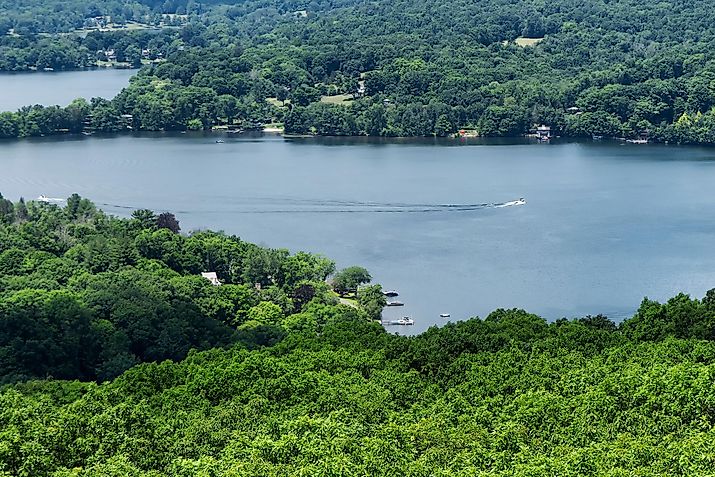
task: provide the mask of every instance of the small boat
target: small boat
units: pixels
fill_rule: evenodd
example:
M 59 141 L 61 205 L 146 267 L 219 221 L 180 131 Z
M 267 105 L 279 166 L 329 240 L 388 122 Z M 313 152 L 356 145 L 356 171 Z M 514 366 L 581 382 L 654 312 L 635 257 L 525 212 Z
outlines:
M 383 292 L 383 294 L 388 297 L 395 297 L 399 295 L 397 291 L 391 290 L 390 290 Z
M 397 306 L 404 306 L 404 303 L 399 301 L 388 301 L 386 304 L 386 306 L 390 307 Z
M 44 195 L 40 195 L 37 199 L 34 199 L 38 202 L 49 203 L 57 203 L 64 202 L 64 199 L 54 198 L 48 197 Z
M 441 313 L 439 316 L 442 318 L 449 318 L 451 316 L 450 313 Z
M 414 325 L 414 320 L 409 317 L 406 316 L 400 319 L 390 321 L 386 324 L 391 325 Z
M 502 208 L 507 207 L 525 205 L 527 201 L 523 198 L 519 198 L 518 200 L 515 200 L 499 204 L 494 205 L 495 208 Z
M 214 142 L 218 144 L 223 144 L 225 141 L 221 139 L 218 139 Z
M 592 139 L 595 141 L 604 139 L 603 138 L 603 136 L 601 135 L 592 135 Z

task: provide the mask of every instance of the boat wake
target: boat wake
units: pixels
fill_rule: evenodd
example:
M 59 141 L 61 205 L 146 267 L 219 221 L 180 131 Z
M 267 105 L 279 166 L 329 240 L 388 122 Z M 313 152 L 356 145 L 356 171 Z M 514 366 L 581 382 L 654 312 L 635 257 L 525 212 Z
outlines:
M 288 214 L 293 213 L 391 213 L 428 213 L 451 212 L 463 212 L 519 206 L 527 204 L 524 198 L 520 199 L 499 203 L 453 204 L 431 204 L 399 203 L 322 201 L 322 203 L 311 206 L 305 202 L 301 205 L 297 204 L 293 208 L 278 209 L 260 208 L 252 210 L 237 210 L 236 213 L 258 214 L 265 213 L 277 214 L 282 213 Z
M 525 205 L 526 201 L 522 198 L 506 202 L 494 203 L 448 204 L 407 203 L 393 202 L 369 202 L 333 200 L 279 198 L 253 198 L 244 203 L 242 208 L 233 209 L 220 207 L 207 210 L 185 210 L 175 209 L 175 213 L 188 214 L 297 214 L 303 213 L 318 214 L 346 214 L 353 213 L 357 214 L 374 213 L 392 214 L 405 213 L 429 213 L 462 212 L 476 211 L 486 209 L 495 209 Z M 134 210 L 139 207 L 99 202 L 98 205 L 109 208 L 128 210 Z M 228 199 L 224 203 L 230 203 Z

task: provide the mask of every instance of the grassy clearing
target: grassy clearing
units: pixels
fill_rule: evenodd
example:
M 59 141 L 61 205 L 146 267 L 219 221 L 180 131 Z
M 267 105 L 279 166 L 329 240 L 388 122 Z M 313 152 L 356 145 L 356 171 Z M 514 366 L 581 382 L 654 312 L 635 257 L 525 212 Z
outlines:
M 358 303 L 356 293 L 352 292 L 342 296 L 335 292 L 331 293 L 337 298 L 340 303 L 354 308 L 358 308 Z
M 286 106 L 290 104 L 290 100 L 285 100 L 285 105 L 275 97 L 268 97 L 265 101 L 277 107 L 282 107 Z
M 132 65 L 128 62 L 109 61 L 105 61 L 97 60 L 96 64 L 98 67 L 113 68 L 130 69 Z
M 336 104 L 347 105 L 353 102 L 353 96 L 350 94 L 339 94 L 341 95 L 325 96 L 321 97 L 321 102 L 329 104 Z
M 263 131 L 267 133 L 278 133 L 282 134 L 285 130 L 284 125 L 283 123 L 268 123 L 263 125 Z
M 523 47 L 535 46 L 539 43 L 545 39 L 543 38 L 528 38 L 520 37 L 515 39 L 515 42 L 518 46 Z

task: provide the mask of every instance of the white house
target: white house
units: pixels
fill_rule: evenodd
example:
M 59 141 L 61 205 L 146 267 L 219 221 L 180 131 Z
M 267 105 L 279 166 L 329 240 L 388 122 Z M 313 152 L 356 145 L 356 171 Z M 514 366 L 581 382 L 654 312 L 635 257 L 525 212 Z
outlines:
M 222 284 L 221 283 L 217 276 L 216 272 L 202 272 L 201 275 L 204 279 L 205 278 L 210 281 L 212 285 L 216 286 L 220 286 Z

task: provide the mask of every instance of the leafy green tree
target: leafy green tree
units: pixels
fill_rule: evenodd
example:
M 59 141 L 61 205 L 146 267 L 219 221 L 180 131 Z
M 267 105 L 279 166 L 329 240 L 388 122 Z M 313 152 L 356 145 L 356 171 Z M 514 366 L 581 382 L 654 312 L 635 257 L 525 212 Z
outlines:
M 17 138 L 20 134 L 20 118 L 16 114 L 8 112 L 0 112 L 0 138 Z
M 281 102 L 284 107 L 285 105 L 285 101 L 288 99 L 289 95 L 289 91 L 284 87 L 279 87 L 276 92 L 276 99 Z
M 137 227 L 142 230 L 147 229 L 154 229 L 157 225 L 157 217 L 153 211 L 148 209 L 140 209 L 132 212 L 131 218 L 135 221 Z
M 303 84 L 301 84 L 292 91 L 290 95 L 292 104 L 300 106 L 308 106 L 309 104 L 319 100 L 321 96 L 320 92 L 316 88 Z
M 0 193 L 0 223 L 12 223 L 15 218 L 15 210 L 14 205 L 11 200 L 5 199 Z
M 96 210 L 93 204 L 87 199 L 82 197 L 75 193 L 67 199 L 67 204 L 64 211 L 71 220 L 86 220 L 96 213 Z
M 135 45 L 133 44 L 126 47 L 124 51 L 124 55 L 125 61 L 127 61 L 132 67 L 137 68 L 141 67 L 142 63 L 142 57 L 141 50 Z
M 28 210 L 23 197 L 20 197 L 19 201 L 14 205 L 15 211 L 15 219 L 21 222 L 29 219 L 29 215 Z
M 92 111 L 89 103 L 83 99 L 75 99 L 64 109 L 67 114 L 68 126 L 68 130 L 73 133 L 79 133 L 84 129 Z
M 365 312 L 370 319 L 375 320 L 380 320 L 381 318 L 383 308 L 386 306 L 387 302 L 386 298 L 380 285 L 372 285 L 359 288 L 357 295 L 359 305 Z
M 248 310 L 247 319 L 248 319 L 247 323 L 263 325 L 279 325 L 283 318 L 283 312 L 280 306 L 279 306 L 274 303 L 264 301 L 253 307 Z
M 443 114 L 439 116 L 435 125 L 435 135 L 440 137 L 444 137 L 455 131 L 447 115 Z
M 358 287 L 363 284 L 368 283 L 373 279 L 367 270 L 358 266 L 352 266 L 341 270 L 335 274 L 332 280 L 333 287 L 336 292 L 340 294 L 344 294 L 357 291 Z

